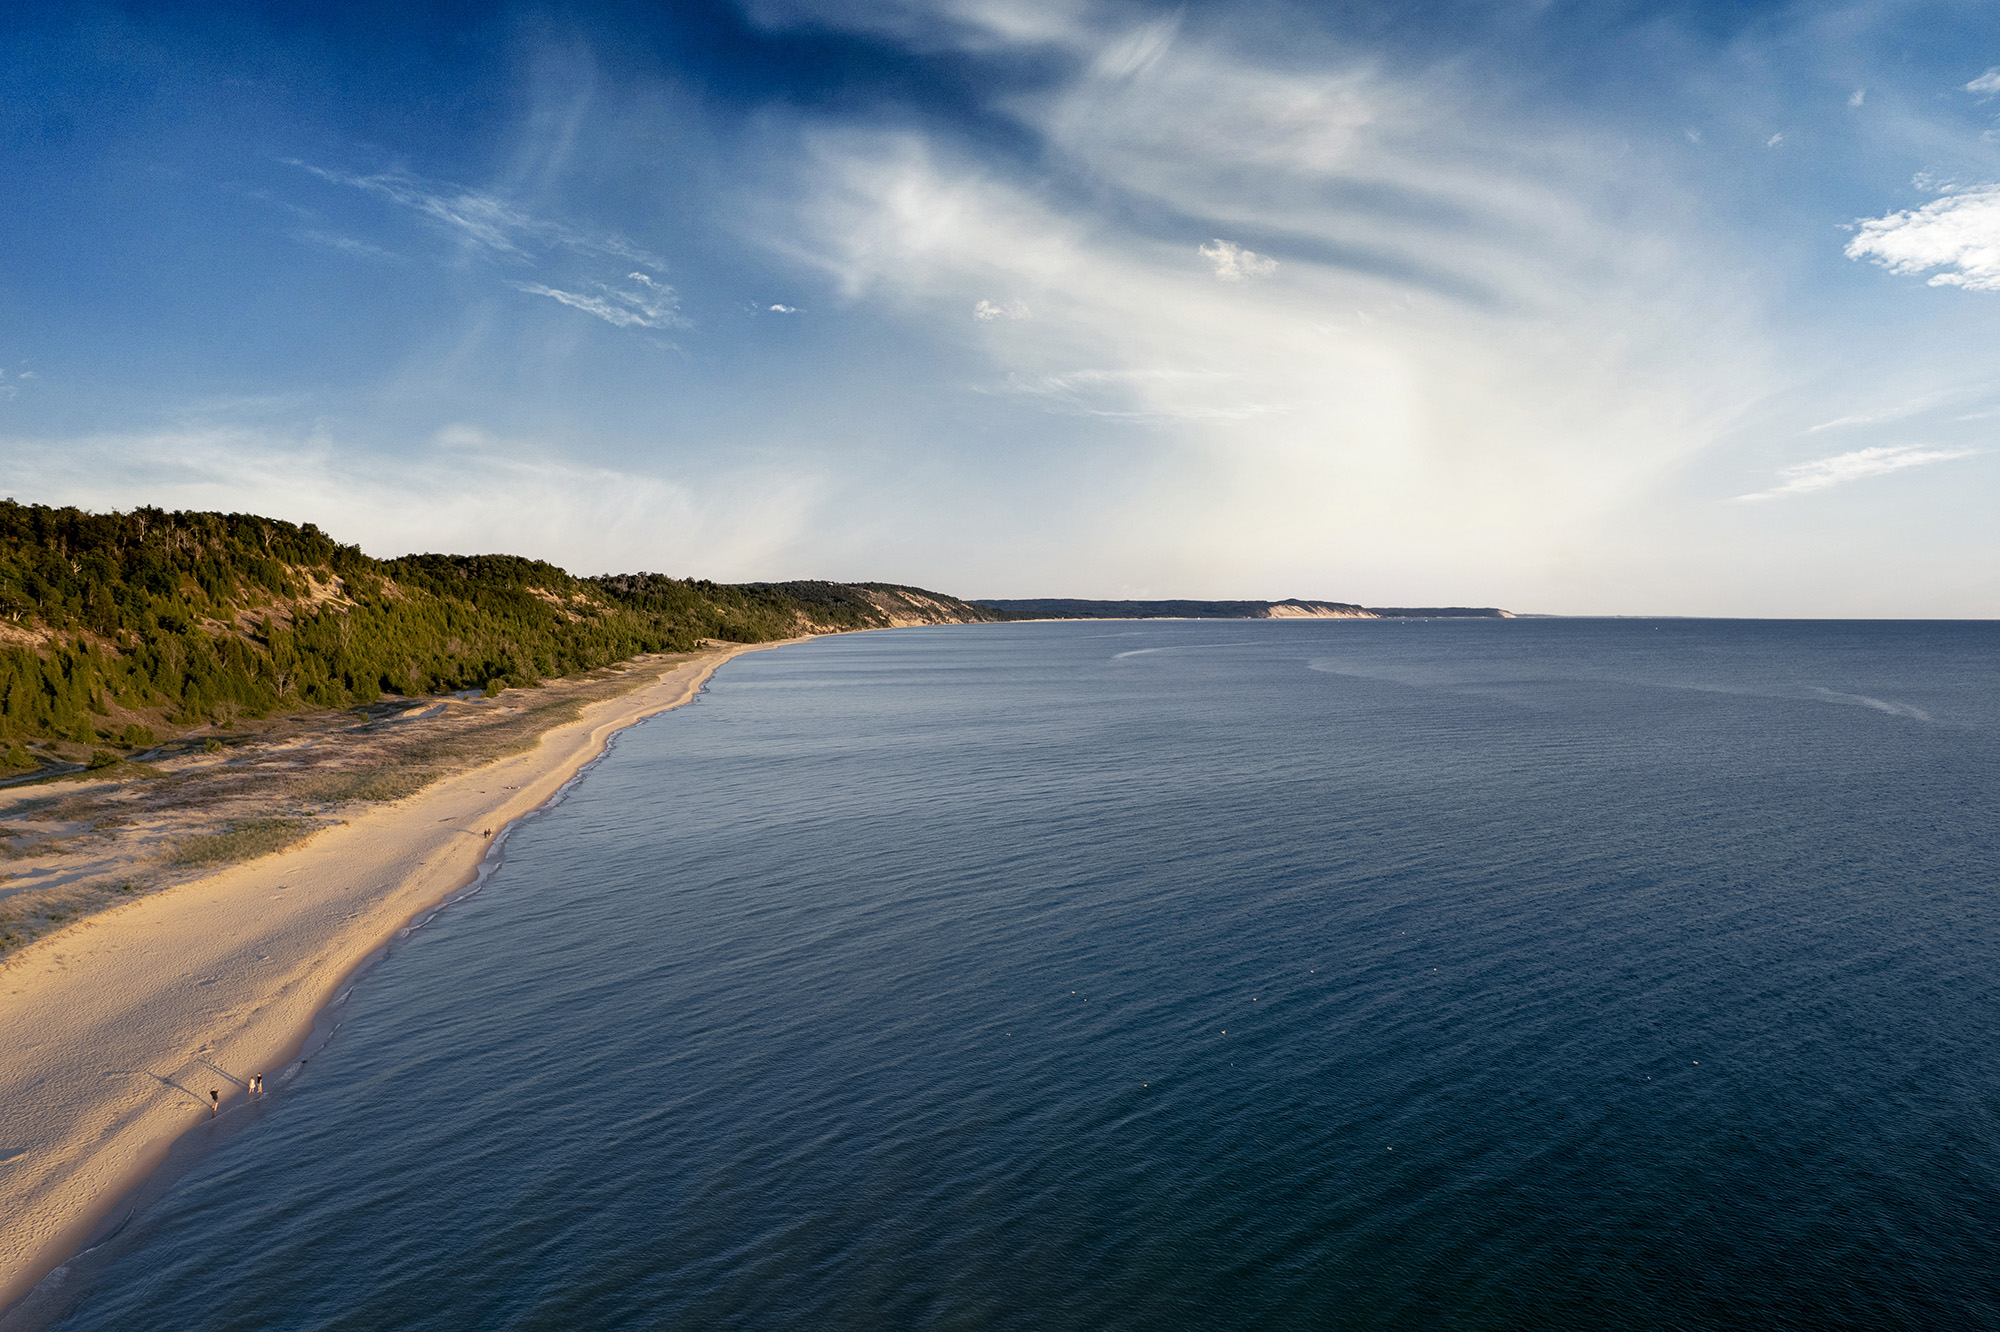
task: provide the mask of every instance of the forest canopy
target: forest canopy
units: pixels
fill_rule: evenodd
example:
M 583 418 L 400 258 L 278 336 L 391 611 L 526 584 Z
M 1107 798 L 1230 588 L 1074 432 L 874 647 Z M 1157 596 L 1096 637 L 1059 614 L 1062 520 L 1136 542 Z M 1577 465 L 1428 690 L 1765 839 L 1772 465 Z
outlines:
M 286 711 L 367 704 L 387 694 L 408 696 L 505 687 L 586 671 L 645 653 L 691 651 L 706 639 L 761 643 L 809 632 L 1005 618 L 1004 614 L 911 587 L 817 582 L 729 585 L 648 573 L 580 579 L 547 562 L 506 555 L 414 555 L 379 561 L 315 528 L 252 515 L 141 509 L 107 515 L 0 500 L 0 743 L 34 739 L 134 746 L 152 743 L 157 728 L 183 730 Z

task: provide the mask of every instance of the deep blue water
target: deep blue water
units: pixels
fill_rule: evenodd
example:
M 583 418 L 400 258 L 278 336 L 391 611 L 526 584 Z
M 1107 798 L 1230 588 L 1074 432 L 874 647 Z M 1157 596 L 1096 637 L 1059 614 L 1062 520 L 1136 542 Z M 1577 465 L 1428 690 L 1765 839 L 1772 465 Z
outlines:
M 331 1045 L 89 1264 L 67 1329 L 886 1329 L 2000 1327 L 2000 898 L 1995 852 L 2000 625 L 1518 621 L 982 625 L 829 638 L 732 662 L 697 704 L 632 730 L 563 804 L 519 830 L 486 890 L 446 911 L 360 981 Z

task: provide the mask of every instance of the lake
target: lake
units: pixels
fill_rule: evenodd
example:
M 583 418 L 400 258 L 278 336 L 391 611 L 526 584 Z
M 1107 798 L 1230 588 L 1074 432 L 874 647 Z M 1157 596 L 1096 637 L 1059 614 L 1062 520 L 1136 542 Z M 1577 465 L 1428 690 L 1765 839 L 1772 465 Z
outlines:
M 112 1241 L 76 1267 L 64 1329 L 1002 1329 L 2000 1327 L 1999 624 L 1558 620 L 1045 623 L 915 629 L 820 639 L 731 661 L 696 703 L 628 731 L 562 802 L 517 829 L 484 890 L 448 908 L 359 979 L 324 1050 Z

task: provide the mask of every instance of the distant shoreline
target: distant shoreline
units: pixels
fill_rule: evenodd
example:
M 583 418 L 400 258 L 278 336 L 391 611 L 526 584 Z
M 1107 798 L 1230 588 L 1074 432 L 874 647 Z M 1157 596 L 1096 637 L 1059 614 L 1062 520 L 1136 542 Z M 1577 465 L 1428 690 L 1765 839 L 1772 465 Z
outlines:
M 224 1113 L 246 1102 L 248 1076 L 260 1072 L 274 1085 L 294 1064 L 320 1016 L 358 968 L 422 917 L 475 882 L 486 859 L 511 823 L 541 808 L 602 753 L 617 731 L 693 700 L 720 665 L 744 653 L 803 640 L 705 650 L 633 692 L 587 706 L 579 719 L 547 730 L 533 748 L 451 776 L 407 799 L 360 813 L 298 849 L 252 860 L 97 916 L 24 947 L 0 972 L 10 1022 L 0 1033 L 0 1140 L 13 1154 L 0 1163 L 0 1313 L 8 1310 L 92 1241 L 118 1207 L 160 1167 L 176 1140 L 210 1120 L 208 1091 L 221 1090 Z
M 1367 607 L 1356 604 L 1294 598 L 1276 601 L 1168 599 L 1108 600 L 1060 598 L 993 599 L 972 599 L 969 604 L 1000 611 L 1012 617 L 1055 620 L 1148 619 L 1248 620 L 1257 619 L 1366 619 L 1443 618 L 1514 619 L 1513 613 L 1497 607 Z

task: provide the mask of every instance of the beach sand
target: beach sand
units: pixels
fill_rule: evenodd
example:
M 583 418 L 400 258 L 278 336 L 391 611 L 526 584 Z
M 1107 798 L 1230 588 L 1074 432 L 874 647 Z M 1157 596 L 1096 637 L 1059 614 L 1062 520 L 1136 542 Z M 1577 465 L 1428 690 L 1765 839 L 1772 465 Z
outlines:
M 253 1073 L 273 1080 L 300 1053 L 318 1015 L 360 965 L 418 916 L 472 883 L 497 834 L 511 821 L 543 805 L 625 726 L 689 701 L 718 666 L 748 646 L 705 651 L 630 693 L 587 705 L 578 719 L 548 731 L 534 748 L 451 776 L 400 802 L 365 809 L 298 848 L 252 860 L 102 913 L 24 948 L 0 973 L 0 1310 L 12 1304 L 81 1247 L 127 1194 L 162 1162 L 176 1138 L 210 1118 L 210 1090 L 220 1091 L 223 1113 L 242 1101 Z

